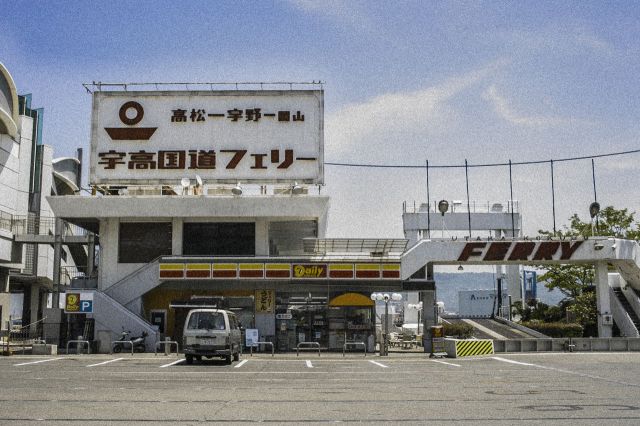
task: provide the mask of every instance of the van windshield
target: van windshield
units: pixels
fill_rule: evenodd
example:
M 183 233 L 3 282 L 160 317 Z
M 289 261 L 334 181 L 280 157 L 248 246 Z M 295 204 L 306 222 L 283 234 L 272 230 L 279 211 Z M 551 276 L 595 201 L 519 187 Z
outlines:
M 214 312 L 193 312 L 190 317 L 187 328 L 191 330 L 225 330 L 225 322 L 224 317 L 222 313 Z

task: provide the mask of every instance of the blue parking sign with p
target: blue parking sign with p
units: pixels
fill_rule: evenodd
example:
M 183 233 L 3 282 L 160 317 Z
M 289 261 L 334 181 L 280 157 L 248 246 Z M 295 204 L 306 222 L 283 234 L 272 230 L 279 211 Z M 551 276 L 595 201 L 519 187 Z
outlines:
M 80 312 L 85 313 L 92 313 L 93 311 L 93 309 L 92 300 L 81 300 L 80 303 Z

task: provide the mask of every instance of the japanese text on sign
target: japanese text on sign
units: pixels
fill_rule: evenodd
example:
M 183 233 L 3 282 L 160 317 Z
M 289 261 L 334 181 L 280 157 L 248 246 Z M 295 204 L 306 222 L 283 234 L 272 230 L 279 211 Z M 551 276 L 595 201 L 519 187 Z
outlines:
M 279 169 L 287 169 L 296 161 L 314 161 L 318 159 L 311 157 L 296 156 L 293 149 L 278 150 L 273 149 L 265 153 L 251 153 L 243 149 L 222 149 L 218 151 L 214 150 L 166 150 L 154 152 L 149 152 L 142 150 L 135 152 L 127 152 L 112 150 L 105 152 L 98 152 L 99 164 L 105 169 L 114 169 L 120 165 L 129 169 L 143 170 L 166 169 L 176 169 L 180 170 L 187 169 L 216 169 L 216 158 L 222 159 L 217 168 L 232 170 L 237 168 L 241 162 L 248 165 L 250 169 L 267 169 L 271 167 Z
M 92 120 L 90 183 L 95 184 L 135 184 L 142 181 L 146 184 L 180 184 L 187 170 L 194 170 L 207 183 L 251 182 L 270 183 L 282 182 L 323 183 L 324 157 L 324 111 L 322 90 L 255 91 L 121 92 L 110 91 L 94 92 Z
M 256 312 L 263 313 L 273 313 L 275 309 L 275 290 L 255 290 L 255 302 Z

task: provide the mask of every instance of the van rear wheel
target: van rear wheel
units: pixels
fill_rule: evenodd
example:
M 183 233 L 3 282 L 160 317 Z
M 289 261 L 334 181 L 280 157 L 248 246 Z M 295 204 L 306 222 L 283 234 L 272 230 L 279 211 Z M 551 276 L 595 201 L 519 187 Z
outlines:
M 225 359 L 225 363 L 229 365 L 232 364 L 232 356 L 230 355 L 226 356 L 225 355 L 224 361 Z
M 185 356 L 186 362 L 189 365 L 193 364 L 193 356 L 191 355 L 187 355 Z

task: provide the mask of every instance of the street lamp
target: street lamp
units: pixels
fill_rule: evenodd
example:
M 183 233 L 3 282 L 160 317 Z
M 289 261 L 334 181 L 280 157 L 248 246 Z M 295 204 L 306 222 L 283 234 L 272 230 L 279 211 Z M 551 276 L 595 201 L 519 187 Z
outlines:
M 409 309 L 413 309 L 417 310 L 418 319 L 417 320 L 417 330 L 416 335 L 419 335 L 420 333 L 421 315 L 423 307 L 423 303 L 421 300 L 419 303 L 415 304 L 409 304 L 407 305 Z
M 383 344 L 380 351 L 381 356 L 388 356 L 388 333 L 389 335 L 388 326 L 388 305 L 390 300 L 398 301 L 402 300 L 402 295 L 398 293 L 393 293 L 390 295 L 387 293 L 372 293 L 370 297 L 372 301 L 384 301 L 385 305 L 385 316 L 383 334 Z
M 599 225 L 598 221 L 598 217 L 600 210 L 600 204 L 596 201 L 589 206 L 589 211 L 591 218 L 592 232 L 592 236 L 594 236 L 597 231 L 598 225 Z M 594 228 L 594 217 L 595 219 L 595 231 Z

